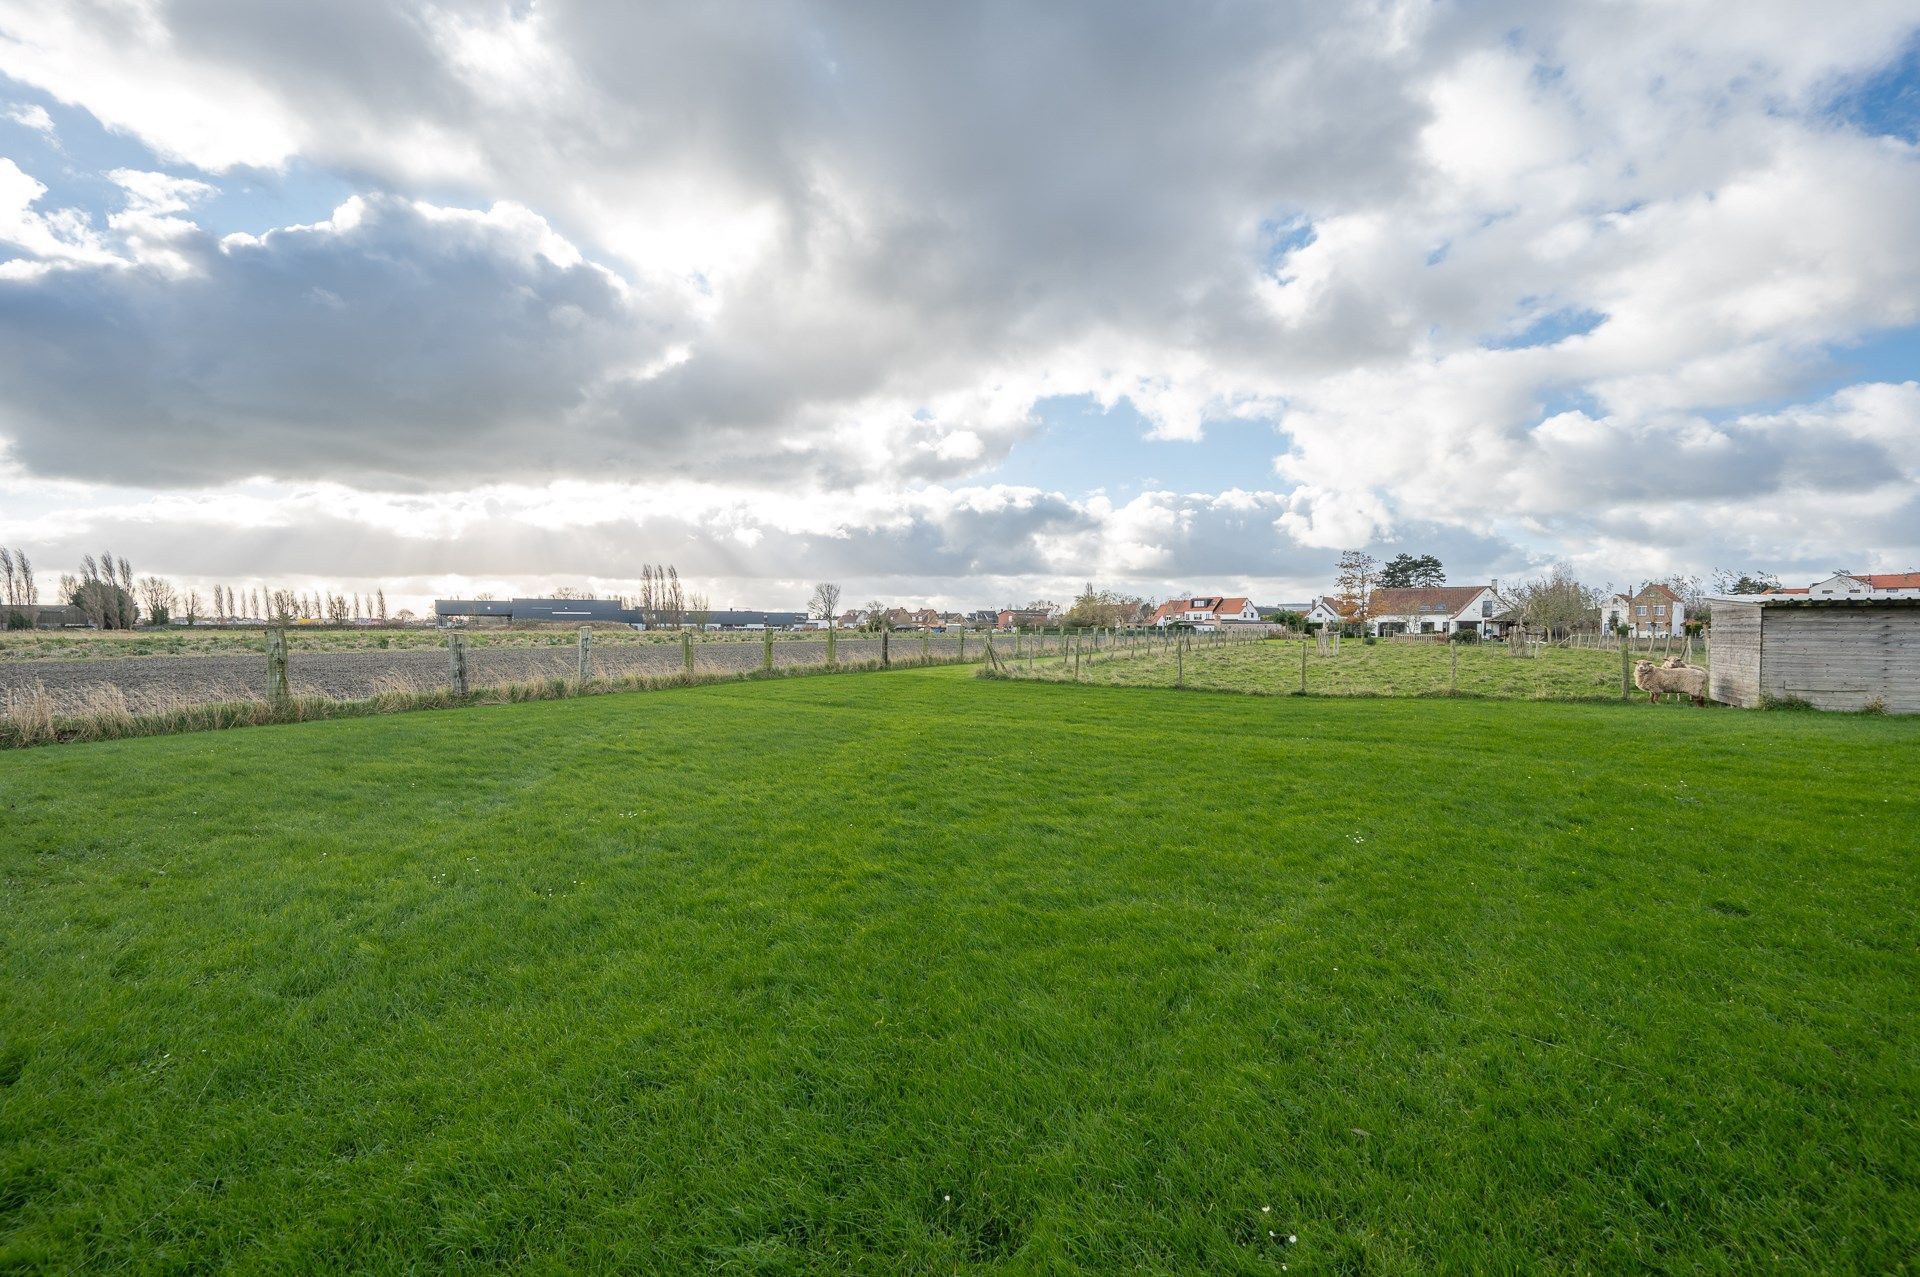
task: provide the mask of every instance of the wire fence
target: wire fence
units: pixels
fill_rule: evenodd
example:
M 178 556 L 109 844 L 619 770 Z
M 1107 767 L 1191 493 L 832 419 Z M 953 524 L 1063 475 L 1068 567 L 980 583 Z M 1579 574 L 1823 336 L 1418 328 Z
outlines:
M 673 682 L 765 674 L 868 669 L 975 662 L 985 659 L 987 637 L 979 632 L 872 632 L 850 631 L 733 633 L 596 631 L 589 627 L 574 633 L 447 630 L 431 635 L 416 631 L 404 635 L 405 645 L 340 650 L 337 636 L 276 629 L 231 636 L 228 644 L 179 655 L 0 661 L 0 706 L 28 694 L 54 714 L 89 713 L 106 704 L 135 715 L 173 712 L 186 706 L 292 697 L 352 701 L 378 696 L 446 691 L 456 695 L 553 682 Z M 1056 632 L 995 635 L 998 642 L 1028 652 L 1057 651 L 1066 639 Z
M 1609 645 L 1511 635 L 1510 641 L 1451 642 L 1435 637 L 1364 639 L 1323 632 L 1301 637 L 1228 633 L 1118 637 L 1103 643 L 1095 636 L 1068 636 L 1066 649 L 1047 658 L 1013 656 L 997 651 L 988 660 L 988 672 L 999 678 L 1244 692 L 1267 695 L 1372 696 L 1440 696 L 1556 700 L 1614 700 L 1646 695 L 1636 682 L 1637 664 L 1676 661 L 1700 669 L 1706 658 L 1705 646 L 1676 635 L 1674 644 L 1617 638 Z

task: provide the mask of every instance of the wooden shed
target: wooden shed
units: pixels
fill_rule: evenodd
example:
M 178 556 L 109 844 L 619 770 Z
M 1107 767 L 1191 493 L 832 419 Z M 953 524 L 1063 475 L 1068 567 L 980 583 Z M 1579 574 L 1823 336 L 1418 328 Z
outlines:
M 1894 713 L 1920 713 L 1920 599 L 1814 599 L 1803 595 L 1718 598 L 1712 601 L 1710 697 L 1719 702 L 1751 708 L 1773 700 L 1799 699 L 1822 709 L 1856 711 L 1877 703 Z

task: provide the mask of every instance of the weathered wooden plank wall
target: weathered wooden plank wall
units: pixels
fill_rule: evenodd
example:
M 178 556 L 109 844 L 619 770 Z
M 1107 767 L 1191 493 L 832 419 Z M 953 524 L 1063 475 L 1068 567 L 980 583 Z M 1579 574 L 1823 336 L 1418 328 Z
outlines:
M 1709 694 L 1713 700 L 1736 706 L 1751 708 L 1760 705 L 1761 692 L 1762 608 L 1759 604 L 1715 602 L 1713 615 Z
M 1920 608 L 1909 606 L 1868 606 L 1839 608 L 1772 607 L 1753 610 L 1764 611 L 1760 648 L 1760 687 L 1763 697 L 1803 699 L 1821 709 L 1857 710 L 1877 700 L 1891 713 L 1920 713 Z M 1715 616 L 1715 640 L 1720 640 L 1720 616 Z M 1714 661 L 1717 670 L 1721 660 L 1721 649 L 1716 645 Z

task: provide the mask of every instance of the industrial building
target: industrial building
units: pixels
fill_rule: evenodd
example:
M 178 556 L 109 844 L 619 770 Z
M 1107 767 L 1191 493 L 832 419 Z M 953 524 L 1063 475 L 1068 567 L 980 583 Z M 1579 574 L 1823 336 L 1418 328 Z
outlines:
M 714 630 L 794 629 L 805 621 L 805 613 L 798 612 L 725 609 L 687 610 L 675 616 L 625 605 L 618 599 L 515 598 L 511 599 L 444 599 L 435 601 L 435 616 L 440 624 L 524 625 L 545 624 L 608 624 L 647 628 L 692 628 Z

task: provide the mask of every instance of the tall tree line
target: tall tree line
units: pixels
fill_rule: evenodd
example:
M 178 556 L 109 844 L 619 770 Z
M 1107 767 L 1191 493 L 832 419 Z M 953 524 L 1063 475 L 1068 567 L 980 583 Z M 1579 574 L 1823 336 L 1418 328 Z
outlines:
M 0 602 L 6 605 L 5 617 L 0 617 L 0 628 L 26 628 L 33 623 L 28 611 L 38 603 L 36 582 L 30 558 L 23 549 L 11 549 L 0 545 Z
M 643 565 L 639 606 L 648 619 L 648 623 L 677 628 L 686 622 L 688 608 L 687 597 L 676 567 L 668 565 Z

